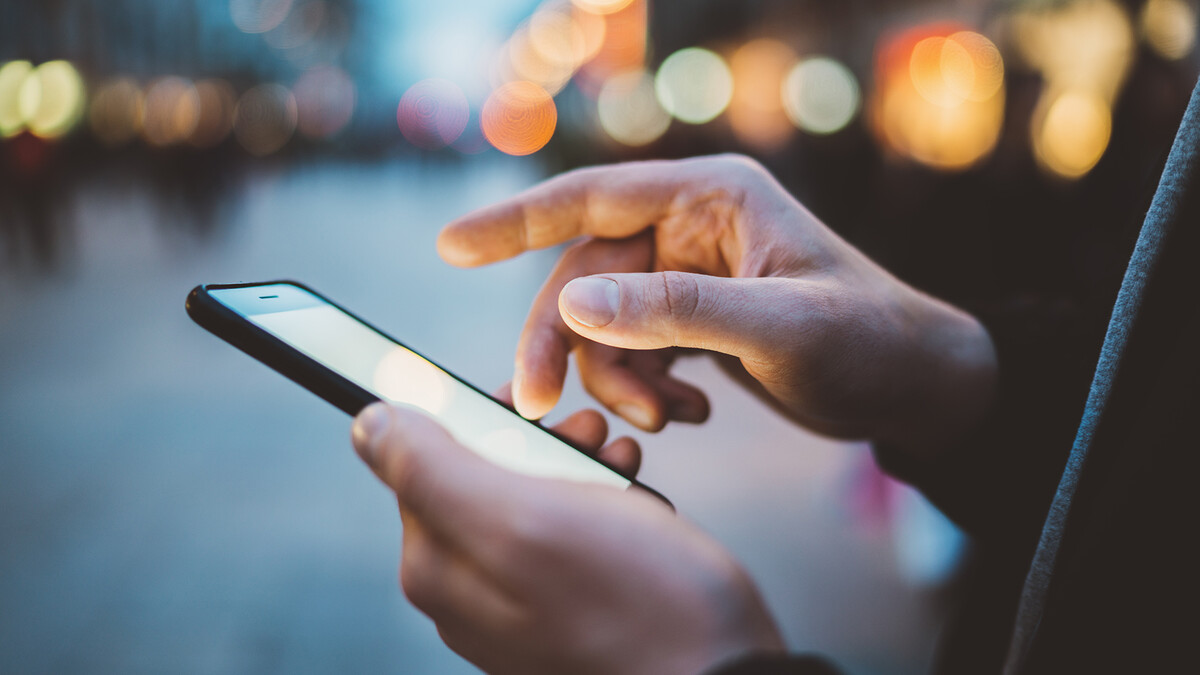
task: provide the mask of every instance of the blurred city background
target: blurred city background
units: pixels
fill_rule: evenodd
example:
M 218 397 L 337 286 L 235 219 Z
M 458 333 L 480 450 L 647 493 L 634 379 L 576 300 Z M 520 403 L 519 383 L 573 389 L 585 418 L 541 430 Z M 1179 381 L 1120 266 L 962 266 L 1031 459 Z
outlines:
M 472 672 L 402 598 L 395 581 L 399 526 L 388 497 L 351 455 L 346 417 L 199 330 L 183 315 L 183 297 L 194 284 L 292 277 L 312 285 L 486 388 L 505 381 L 523 314 L 557 254 L 547 250 L 484 270 L 454 271 L 437 260 L 433 240 L 444 222 L 563 170 L 596 163 L 736 151 L 756 157 L 830 226 L 911 283 L 988 316 L 1044 311 L 1087 337 L 1101 330 L 1155 181 L 1200 66 L 1196 0 L 673 0 L 448 0 L 436 3 L 377 0 L 2 0 L 0 15 L 0 536 L 0 672 Z M 679 367 L 713 395 L 711 422 L 646 437 L 644 478 L 738 554 L 758 580 L 793 649 L 827 652 L 854 674 L 900 675 L 928 669 L 969 543 L 915 494 L 881 476 L 864 446 L 815 438 L 760 408 L 703 359 Z M 573 381 L 561 411 L 588 404 Z M 1086 372 L 1095 352 L 1060 365 Z

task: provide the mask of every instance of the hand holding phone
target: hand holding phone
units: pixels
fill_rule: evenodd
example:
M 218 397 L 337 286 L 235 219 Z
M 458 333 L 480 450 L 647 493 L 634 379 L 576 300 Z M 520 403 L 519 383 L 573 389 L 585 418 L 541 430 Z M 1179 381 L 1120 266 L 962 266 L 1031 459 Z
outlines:
M 661 495 L 574 446 L 537 423 L 522 418 L 505 405 L 303 285 L 294 282 L 282 281 L 248 284 L 198 286 L 188 295 L 187 312 L 197 323 L 353 416 L 371 403 L 380 400 L 417 407 L 444 426 L 460 443 L 492 462 L 510 470 L 527 475 L 645 490 L 666 501 Z

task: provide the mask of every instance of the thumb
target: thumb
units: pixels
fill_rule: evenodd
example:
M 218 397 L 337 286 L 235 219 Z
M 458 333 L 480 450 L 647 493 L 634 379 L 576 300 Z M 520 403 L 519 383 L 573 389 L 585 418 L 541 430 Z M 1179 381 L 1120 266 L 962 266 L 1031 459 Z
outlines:
M 641 350 L 682 347 L 710 350 L 753 360 L 768 361 L 779 346 L 795 339 L 797 331 L 811 312 L 810 292 L 811 282 L 782 278 L 732 278 L 669 271 L 653 273 L 607 274 L 574 279 L 565 286 L 559 296 L 560 315 L 570 328 L 585 338 L 615 347 Z
M 379 478 L 395 492 L 401 508 L 414 514 L 428 529 L 467 550 L 484 540 L 502 524 L 502 515 L 515 494 L 525 487 L 523 477 L 500 469 L 461 445 L 442 427 L 426 415 L 413 408 L 376 403 L 363 410 L 355 420 L 352 437 L 356 451 Z

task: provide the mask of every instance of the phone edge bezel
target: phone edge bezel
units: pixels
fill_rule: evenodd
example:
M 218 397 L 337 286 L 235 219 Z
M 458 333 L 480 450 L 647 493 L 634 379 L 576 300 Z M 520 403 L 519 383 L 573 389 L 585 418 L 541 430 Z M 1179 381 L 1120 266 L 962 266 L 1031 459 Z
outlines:
M 449 369 L 382 330 L 319 292 L 300 282 L 288 278 L 270 281 L 229 284 L 199 284 L 189 292 L 185 305 L 186 312 L 193 321 L 211 333 L 349 415 L 354 416 L 364 408 L 381 399 L 267 331 L 259 327 L 209 294 L 210 290 L 234 289 L 281 284 L 291 285 L 308 292 L 393 342 L 425 359 L 457 381 L 511 412 L 519 419 L 550 435 L 629 481 L 631 485 L 650 494 L 673 508 L 673 503 L 659 492 L 579 447 L 568 439 L 537 421 L 525 418 L 508 405 L 459 376 Z

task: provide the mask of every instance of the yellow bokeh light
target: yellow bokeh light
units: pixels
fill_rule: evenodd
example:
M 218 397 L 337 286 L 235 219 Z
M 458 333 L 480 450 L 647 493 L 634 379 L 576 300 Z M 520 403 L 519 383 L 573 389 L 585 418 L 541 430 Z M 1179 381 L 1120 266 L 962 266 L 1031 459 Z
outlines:
M 861 104 L 861 90 L 851 70 L 833 58 L 818 56 L 803 60 L 790 71 L 782 86 L 783 101 L 788 116 L 796 126 L 810 133 L 824 135 L 835 133 L 845 127 L 856 116 Z
M 1033 131 L 1034 148 L 1039 162 L 1043 167 L 1064 178 L 1078 178 L 1090 171 L 1105 153 L 1111 134 L 1111 111 L 1107 102 L 1095 94 L 1084 91 L 1066 91 L 1053 96 L 1044 110 L 1039 109 L 1035 116 Z
M 1188 3 L 1183 0 L 1148 0 L 1143 7 L 1139 17 L 1139 31 L 1144 39 L 1154 51 L 1167 60 L 1179 60 L 1191 53 L 1196 43 L 1197 18 L 1195 9 Z
M 493 146 L 507 154 L 520 156 L 535 153 L 547 144 L 553 135 L 557 121 L 557 109 L 551 96 L 543 88 L 532 82 L 517 81 L 505 84 L 493 92 L 484 104 L 481 114 L 481 127 L 484 135 Z
M 727 113 L 732 130 L 741 142 L 759 149 L 767 150 L 781 146 L 794 132 L 795 128 L 785 112 L 782 95 L 783 83 L 788 73 L 797 62 L 797 56 L 791 48 L 777 40 L 762 38 L 748 42 L 733 53 L 729 63 L 734 83 L 733 95 Z
M 199 104 L 197 122 L 188 140 L 191 145 L 200 148 L 206 148 L 214 146 L 225 140 L 232 130 L 234 114 L 237 102 L 237 94 L 231 84 L 221 79 L 210 79 L 197 82 L 195 86 Z
M 608 14 L 617 12 L 629 6 L 633 0 L 571 0 L 574 5 L 580 9 L 595 14 Z
M 80 119 L 84 111 L 85 95 L 83 80 L 74 67 L 67 61 L 57 60 L 41 64 L 25 77 L 18 92 L 18 108 L 25 125 L 33 134 L 46 139 L 56 138 L 66 134 Z
M 588 36 L 576 18 L 576 13 L 571 11 L 561 11 L 555 8 L 543 8 L 534 13 L 529 22 L 528 29 L 528 38 L 531 48 L 547 63 L 574 70 L 581 66 L 589 54 Z
M 642 69 L 615 76 L 606 81 L 598 96 L 597 107 L 600 125 L 609 136 L 620 143 L 630 146 L 641 146 L 655 141 L 664 134 L 671 122 L 671 117 L 660 105 L 655 92 L 654 78 Z
M 175 76 L 160 79 L 148 85 L 145 96 L 142 135 L 151 146 L 164 147 L 184 142 L 195 132 L 201 113 L 201 101 L 195 86 L 187 79 Z
M 90 127 L 93 133 L 102 144 L 111 147 L 123 145 L 134 139 L 141 130 L 143 121 L 144 97 L 136 81 L 127 77 L 121 77 L 101 85 L 92 98 L 88 114 Z
M 669 56 L 661 65 L 656 76 L 656 91 L 663 108 L 682 121 L 691 124 L 707 123 L 722 113 L 731 101 L 733 90 L 733 78 L 728 66 L 720 56 L 707 49 L 693 47 L 680 50 Z
M 239 98 L 234 117 L 234 135 L 245 150 L 253 155 L 264 156 L 280 150 L 290 139 L 296 128 L 298 115 L 296 101 L 292 93 L 284 86 L 277 84 L 261 84 L 247 91 Z
M 545 58 L 534 46 L 528 26 L 521 26 L 506 44 L 498 61 L 501 70 L 498 85 L 515 81 L 526 81 L 533 82 L 553 95 L 559 92 L 569 81 L 576 68 L 569 63 L 554 62 Z
M 19 60 L 6 63 L 0 69 L 0 137 L 8 138 L 15 135 L 24 129 L 25 119 L 20 109 L 20 89 L 34 68 L 29 61 Z
M 436 416 L 445 410 L 450 393 L 446 385 L 447 376 L 435 366 L 407 349 L 396 347 L 382 358 L 375 370 L 373 377 L 374 388 L 379 394 L 390 402 L 412 405 Z
M 1131 20 L 1125 9 L 1113 0 L 1077 0 L 1069 3 L 1049 5 L 1019 12 L 1012 17 L 1012 37 L 1022 59 L 1029 65 L 1041 72 L 1048 85 L 1047 90 L 1090 90 L 1111 104 L 1115 100 L 1132 64 L 1134 55 L 1134 32 Z

